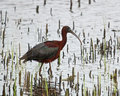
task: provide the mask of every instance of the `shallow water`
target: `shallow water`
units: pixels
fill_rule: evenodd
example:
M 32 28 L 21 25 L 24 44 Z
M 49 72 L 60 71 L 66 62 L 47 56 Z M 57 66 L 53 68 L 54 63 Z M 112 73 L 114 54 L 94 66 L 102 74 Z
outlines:
M 108 96 L 108 85 L 109 87 L 110 96 L 112 96 L 112 93 L 115 88 L 113 78 L 111 81 L 110 77 L 117 68 L 117 90 L 120 95 L 120 67 L 119 62 L 120 50 L 116 48 L 118 43 L 116 38 L 120 38 L 120 11 L 119 13 L 120 5 L 120 0 L 97 0 L 90 5 L 88 5 L 88 0 L 81 0 L 81 8 L 78 8 L 78 4 L 77 0 L 73 1 L 73 5 L 72 12 L 70 10 L 70 4 L 69 0 L 48 0 L 44 7 L 44 0 L 31 0 L 27 1 L 21 0 L 0 0 L 0 11 L 2 11 L 2 17 L 0 16 L 0 32 L 1 36 L 0 41 L 0 53 L 1 55 L 3 50 L 3 58 L 0 54 L 0 95 L 4 94 L 3 93 L 3 85 L 5 84 L 6 88 L 5 89 L 6 94 L 9 94 L 8 88 L 9 84 L 11 90 L 10 95 L 13 95 L 13 86 L 16 77 L 17 92 L 17 96 L 21 95 L 20 94 L 20 89 L 24 89 L 25 70 L 27 72 L 29 71 L 35 78 L 35 73 L 39 74 L 39 69 L 40 65 L 34 61 L 21 64 L 17 63 L 18 58 L 22 56 L 28 49 L 28 42 L 31 48 L 32 47 L 40 42 L 44 41 L 43 37 L 46 38 L 46 24 L 48 24 L 48 29 L 47 40 L 61 40 L 61 34 L 57 32 L 58 28 L 61 33 L 61 29 L 65 24 L 73 28 L 73 21 L 75 25 L 74 33 L 75 31 L 82 41 L 85 39 L 85 45 L 83 42 L 82 48 L 86 48 L 85 54 L 81 57 L 81 47 L 78 40 L 70 34 L 67 35 L 68 37 L 67 43 L 61 53 L 60 66 L 58 66 L 57 61 L 52 62 L 52 69 L 53 77 L 51 81 L 55 82 L 55 77 L 59 78 L 62 73 L 62 78 L 65 79 L 70 75 L 72 75 L 72 69 L 74 66 L 75 73 L 75 77 L 74 84 L 78 83 L 77 82 L 77 74 L 79 71 L 79 89 L 78 94 L 81 96 L 82 94 L 82 83 L 84 86 L 84 90 L 88 89 L 92 95 L 93 87 L 98 85 L 98 77 L 100 77 L 101 89 L 101 96 Z M 96 39 L 98 38 L 102 44 L 103 33 L 104 27 L 106 30 L 106 42 L 111 38 L 113 43 L 111 44 L 112 50 L 113 55 L 113 51 L 114 45 L 116 50 L 115 53 L 115 57 L 109 55 L 108 60 L 104 55 L 100 64 L 101 53 L 96 55 L 96 61 L 92 62 L 92 60 L 88 60 L 87 63 L 83 60 L 87 57 L 87 53 L 90 57 L 90 41 L 92 37 L 93 44 L 96 44 Z M 6 55 L 7 57 L 10 50 L 10 54 L 14 53 L 15 59 L 10 59 L 10 62 L 4 67 L 3 60 Z M 48 72 L 49 64 L 44 64 L 42 71 L 42 76 L 48 79 Z M 65 83 L 65 89 L 69 87 L 69 91 L 72 96 L 77 95 L 73 87 L 72 92 L 69 85 L 67 85 L 67 81 L 61 81 Z M 5 32 L 4 45 L 4 49 L 2 44 L 3 38 L 2 33 L 5 27 L 5 12 L 7 12 L 6 28 Z M 19 73 L 21 70 L 21 85 L 20 87 L 19 83 Z M 35 12 L 38 5 L 39 7 L 39 13 Z M 60 94 L 64 96 L 65 93 L 63 89 Z M 63 52 L 66 55 L 62 59 Z M 110 21 L 110 28 L 108 28 L 108 24 Z M 96 48 L 97 52 L 99 51 L 99 47 Z M 85 38 L 83 35 L 83 30 L 85 34 Z M 59 27 L 59 19 L 60 21 L 60 30 Z M 20 54 L 19 51 L 19 43 L 20 45 Z M 68 52 L 67 51 L 67 46 L 69 47 Z M 74 60 L 74 53 L 76 58 Z M 91 79 L 90 76 L 90 71 L 91 73 Z M 85 76 L 85 82 L 84 79 L 84 74 Z M 52 7 L 52 12 L 50 11 Z M 106 70 L 104 69 L 106 65 Z M 37 75 L 38 79 L 40 77 Z M 24 96 L 25 94 L 27 92 L 24 92 Z M 9 75 L 12 74 L 12 76 Z M 76 64 L 75 62 L 76 59 Z

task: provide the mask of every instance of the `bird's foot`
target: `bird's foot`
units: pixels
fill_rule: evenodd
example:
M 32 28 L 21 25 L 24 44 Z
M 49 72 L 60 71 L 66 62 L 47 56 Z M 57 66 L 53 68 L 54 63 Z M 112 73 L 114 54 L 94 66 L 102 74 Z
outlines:
M 49 68 L 48 71 L 48 73 L 52 79 L 53 76 L 51 68 Z

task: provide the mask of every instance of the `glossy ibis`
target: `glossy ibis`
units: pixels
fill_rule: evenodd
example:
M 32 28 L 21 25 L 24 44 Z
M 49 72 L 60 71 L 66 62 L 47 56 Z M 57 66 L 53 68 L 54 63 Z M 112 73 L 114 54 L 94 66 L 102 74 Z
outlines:
M 62 29 L 62 40 L 60 41 L 47 41 L 39 44 L 35 46 L 23 55 L 20 59 L 20 60 L 24 59 L 23 63 L 24 62 L 33 60 L 43 63 L 42 64 L 40 68 L 40 72 L 43 64 L 44 63 L 49 63 L 51 69 L 50 61 L 51 62 L 58 58 L 60 54 L 60 52 L 63 48 L 65 45 L 67 41 L 67 33 L 71 33 L 76 37 L 77 37 L 81 44 L 82 44 L 82 43 L 78 36 L 73 32 L 69 26 L 64 26 Z

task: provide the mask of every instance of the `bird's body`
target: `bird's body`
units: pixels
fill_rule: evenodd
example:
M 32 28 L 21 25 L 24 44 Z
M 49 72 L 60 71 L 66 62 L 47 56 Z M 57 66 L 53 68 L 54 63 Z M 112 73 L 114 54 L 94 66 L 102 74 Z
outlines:
M 63 48 L 65 45 L 67 41 L 67 33 L 71 33 L 76 36 L 79 40 L 81 42 L 79 38 L 78 38 L 76 34 L 71 31 L 70 27 L 66 26 L 65 25 L 62 29 L 62 40 L 60 41 L 47 41 L 39 44 L 35 46 L 31 49 L 24 55 L 20 58 L 22 60 L 23 58 L 25 63 L 27 61 L 31 60 L 29 61 L 33 60 L 43 63 L 49 63 L 53 61 L 59 57 L 60 53 L 60 52 Z
M 21 59 L 25 59 L 24 62 L 28 61 L 29 60 L 33 60 L 43 63 L 48 63 L 53 61 L 58 58 L 61 50 L 61 46 L 60 48 L 61 44 L 58 42 L 60 41 L 47 41 L 43 43 L 41 43 L 35 46 L 31 49 L 24 55 L 23 56 Z

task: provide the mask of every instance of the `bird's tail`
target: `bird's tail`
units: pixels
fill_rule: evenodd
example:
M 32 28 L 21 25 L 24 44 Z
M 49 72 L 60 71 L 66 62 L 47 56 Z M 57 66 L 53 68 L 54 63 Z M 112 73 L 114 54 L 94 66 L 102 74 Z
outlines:
M 23 63 L 25 63 L 28 59 L 28 55 L 27 54 L 23 55 L 21 58 L 20 56 L 20 60 L 23 60 L 24 59 Z
M 25 59 L 24 60 L 23 63 L 27 62 L 27 61 L 31 60 L 31 58 L 32 50 L 29 50 L 28 52 L 23 55 L 20 59 L 21 60 Z

